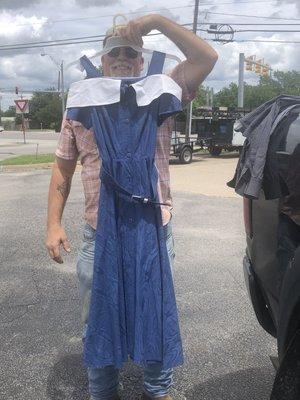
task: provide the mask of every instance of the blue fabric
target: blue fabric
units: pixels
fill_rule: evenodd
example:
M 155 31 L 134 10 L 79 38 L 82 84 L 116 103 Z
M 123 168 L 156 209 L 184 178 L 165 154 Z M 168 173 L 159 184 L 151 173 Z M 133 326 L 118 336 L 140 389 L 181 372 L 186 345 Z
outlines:
M 90 78 L 96 78 L 102 76 L 102 74 L 92 63 L 85 55 L 80 58 L 80 62 L 81 66 L 85 69 L 87 76 L 88 80 Z
M 94 269 L 89 319 L 84 349 L 84 359 L 87 367 L 99 368 L 111 365 L 119 369 L 128 360 L 128 356 L 137 364 L 145 365 L 160 362 L 164 369 L 171 368 L 183 362 L 182 348 L 172 276 L 165 240 L 160 207 L 132 202 L 119 196 L 117 191 L 108 183 L 102 181 L 96 235 Z M 88 128 L 93 127 L 102 162 L 102 166 L 124 189 L 133 194 L 159 201 L 157 190 L 158 175 L 154 160 L 155 156 L 157 127 L 167 117 L 181 110 L 181 104 L 175 96 L 165 93 L 145 107 L 137 107 L 134 89 L 129 85 L 134 80 L 125 78 L 121 82 L 121 98 L 119 103 L 102 106 L 68 110 L 67 118 L 76 116 Z M 164 57 L 159 56 L 160 66 L 156 71 L 162 71 Z
M 165 60 L 166 54 L 158 51 L 154 51 L 151 59 L 147 75 L 161 74 Z
M 95 238 L 96 231 L 88 224 L 86 224 L 83 233 L 83 243 L 78 257 L 77 270 L 80 293 L 82 304 L 82 319 L 85 324 L 88 322 L 87 313 L 89 306 L 89 300 L 91 292 L 92 281 L 94 260 Z M 112 366 L 102 368 L 88 368 L 89 386 L 89 391 L 91 396 L 91 400 L 99 400 L 111 398 L 118 390 L 119 384 L 119 370 Z M 170 389 L 172 382 L 173 369 L 164 370 L 160 364 L 149 364 L 144 369 L 144 390 L 150 395 L 154 397 L 158 397 L 166 395 Z M 173 242 L 171 221 L 164 227 L 165 239 L 171 267 L 175 256 Z M 86 333 L 86 328 L 83 332 L 83 340 L 85 339 Z

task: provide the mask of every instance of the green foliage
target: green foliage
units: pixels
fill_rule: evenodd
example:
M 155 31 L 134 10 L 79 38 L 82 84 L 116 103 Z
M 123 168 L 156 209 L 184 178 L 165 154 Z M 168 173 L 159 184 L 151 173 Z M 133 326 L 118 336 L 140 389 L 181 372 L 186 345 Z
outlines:
M 62 118 L 62 110 L 61 99 L 58 93 L 50 93 L 34 92 L 32 99 L 30 101 L 30 112 L 28 116 L 30 120 L 30 127 L 38 129 L 40 128 L 42 123 L 43 128 L 54 129 L 59 132 Z
M 294 71 L 282 72 L 284 71 L 275 71 L 272 78 L 268 77 L 261 77 L 258 85 L 250 85 L 245 82 L 244 99 L 244 104 L 245 108 L 255 108 L 265 102 L 281 94 L 295 95 L 300 96 L 300 72 Z M 218 106 L 237 107 L 238 87 L 236 83 L 231 83 L 229 86 L 222 89 L 214 96 L 214 105 Z
M 279 71 L 275 71 L 274 74 L 274 79 L 276 83 L 277 81 L 278 87 L 282 88 L 285 94 L 297 95 L 298 97 L 300 94 L 300 71 L 292 71 L 285 72 Z
M 15 106 L 11 106 L 5 111 L 1 111 L 1 116 L 6 117 L 15 117 L 16 113 Z
M 214 97 L 214 106 L 233 106 L 231 107 L 237 106 L 238 91 L 238 87 L 237 84 L 232 82 L 227 89 L 227 87 L 226 87 L 220 90 Z
M 206 105 L 206 95 L 209 88 L 205 88 L 204 86 L 200 85 L 197 91 L 197 93 L 195 98 L 193 101 L 193 110 L 198 109 L 196 108 L 202 107 Z M 185 121 L 186 119 L 186 117 L 187 111 L 186 106 L 181 113 L 177 115 L 176 120 L 179 121 Z
M 17 125 L 21 125 L 22 123 L 22 114 L 16 114 L 15 120 L 15 124 Z
M 201 107 L 206 105 L 206 95 L 207 89 L 200 85 L 198 89 L 196 97 L 193 102 L 193 109 Z

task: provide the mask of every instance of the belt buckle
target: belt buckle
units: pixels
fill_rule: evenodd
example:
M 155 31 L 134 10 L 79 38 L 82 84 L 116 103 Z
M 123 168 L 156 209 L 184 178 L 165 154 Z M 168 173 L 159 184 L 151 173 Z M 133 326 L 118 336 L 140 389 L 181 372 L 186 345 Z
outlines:
M 132 195 L 131 198 L 134 201 L 140 202 L 144 204 L 148 204 L 149 202 L 149 198 L 147 198 L 140 196 L 136 195 Z

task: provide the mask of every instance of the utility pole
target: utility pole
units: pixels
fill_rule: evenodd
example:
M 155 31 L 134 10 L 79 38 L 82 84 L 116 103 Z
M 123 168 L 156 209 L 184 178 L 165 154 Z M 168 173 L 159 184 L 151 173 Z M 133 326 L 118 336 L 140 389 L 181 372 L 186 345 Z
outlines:
M 62 117 L 63 119 L 65 108 L 64 87 L 64 66 L 63 59 L 60 64 L 49 54 L 45 53 L 41 53 L 41 56 L 49 56 L 53 63 L 57 66 L 59 73 L 59 77 L 58 82 L 60 85 L 61 104 L 62 108 Z
M 65 107 L 65 100 L 64 83 L 64 73 L 63 60 L 62 60 L 60 65 L 60 69 L 61 85 L 61 93 L 62 111 L 62 118 L 64 117 Z
M 188 141 L 190 137 L 191 133 L 192 123 L 192 102 L 188 104 L 187 111 L 187 117 L 185 133 L 185 140 Z M 198 16 L 199 12 L 199 0 L 195 0 L 194 16 L 193 27 L 193 31 L 196 35 L 197 33 Z
M 239 68 L 238 87 L 238 107 L 244 107 L 244 67 L 245 57 L 244 53 L 240 53 L 239 56 Z

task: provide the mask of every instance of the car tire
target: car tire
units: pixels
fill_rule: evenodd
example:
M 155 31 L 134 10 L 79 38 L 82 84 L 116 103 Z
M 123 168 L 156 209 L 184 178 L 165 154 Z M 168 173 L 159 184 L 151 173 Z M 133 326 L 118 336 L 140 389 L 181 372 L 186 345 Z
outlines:
M 210 156 L 216 157 L 220 155 L 222 151 L 222 148 L 221 147 L 217 147 L 211 146 L 213 147 L 209 147 L 209 149 L 208 149 L 210 154 L 212 155 Z

